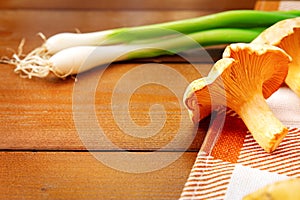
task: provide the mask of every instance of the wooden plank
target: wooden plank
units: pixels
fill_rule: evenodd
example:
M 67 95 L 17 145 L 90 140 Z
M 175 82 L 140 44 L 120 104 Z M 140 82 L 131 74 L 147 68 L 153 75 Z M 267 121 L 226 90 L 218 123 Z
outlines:
M 197 153 L 185 153 L 177 160 L 166 167 L 158 170 L 146 173 L 132 173 L 119 171 L 103 164 L 87 152 L 0 152 L 0 199 L 77 199 L 174 199 L 178 199 L 191 169 Z M 120 166 L 128 163 L 120 162 Z M 109 152 L 101 154 L 114 154 Z
M 0 144 L 0 149 L 86 149 L 82 143 L 82 135 L 78 135 L 78 128 L 91 128 L 93 120 L 85 119 L 87 111 L 74 103 L 74 98 L 82 97 L 95 99 L 95 102 L 84 102 L 86 107 L 95 106 L 96 119 L 106 136 L 117 145 L 126 149 L 156 149 L 160 148 L 172 140 L 180 129 L 180 119 L 182 114 L 179 103 L 183 100 L 181 94 L 175 94 L 171 91 L 181 90 L 186 87 L 178 84 L 187 84 L 191 81 L 202 76 L 190 64 L 170 64 L 148 63 L 145 69 L 162 66 L 168 71 L 179 73 L 175 75 L 166 73 L 164 77 L 171 81 L 169 86 L 159 82 L 161 78 L 154 84 L 141 83 L 136 91 L 122 90 L 114 93 L 115 88 L 121 86 L 117 83 L 126 75 L 130 75 L 131 71 L 140 67 L 144 67 L 145 63 L 112 64 L 106 70 L 99 68 L 81 75 L 78 82 L 89 84 L 100 77 L 99 73 L 103 73 L 99 82 L 96 82 L 96 88 L 86 88 L 85 86 L 74 93 L 73 89 L 79 85 L 71 78 L 64 80 L 52 77 L 45 79 L 23 79 L 14 73 L 12 66 L 1 65 L 0 85 L 0 117 L 2 138 Z M 142 138 L 130 136 L 130 132 L 143 135 L 143 126 L 150 124 L 149 108 L 154 104 L 164 105 L 164 109 L 152 113 L 155 121 L 166 121 L 161 130 L 153 133 L 152 137 Z M 204 136 L 209 120 L 202 123 L 194 142 L 190 149 L 198 149 Z M 137 126 L 131 127 L 126 127 L 126 123 L 121 121 L 129 133 L 119 128 L 118 121 L 126 118 L 130 116 Z M 145 77 L 136 75 L 129 80 L 124 80 L 128 85 L 144 79 L 159 75 L 154 73 L 144 75 Z M 117 101 L 130 95 L 130 109 L 126 110 L 123 104 L 112 104 L 112 96 Z M 106 142 L 101 140 L 100 144 L 93 144 L 93 149 L 112 149 Z M 182 149 L 189 141 L 182 140 L 176 143 L 178 149 Z M 94 139 L 91 133 L 83 138 L 93 143 Z M 211 65 L 198 65 L 207 72 Z M 79 118 L 74 121 L 74 110 Z M 180 83 L 181 78 L 187 78 L 186 82 Z M 185 126 L 191 126 L 189 120 Z M 134 128 L 141 128 L 137 133 Z M 182 131 L 187 130 L 188 127 L 183 127 Z M 193 134 L 191 131 L 185 134 Z
M 211 10 L 209 11 L 215 10 L 216 11 L 232 9 L 253 9 L 255 0 L 240 1 L 241 0 L 220 0 L 216 1 L 204 0 L 166 0 L 162 1 L 158 0 L 143 0 L 142 2 L 139 0 L 113 0 L 107 1 L 95 0 L 91 0 L 87 2 L 84 2 L 80 0 L 54 0 L 50 1 L 44 0 L 4 0 L 6 1 L 1 1 L 0 8 L 5 9 L 70 9 L 78 9 L 82 10 L 87 9 L 123 10 Z

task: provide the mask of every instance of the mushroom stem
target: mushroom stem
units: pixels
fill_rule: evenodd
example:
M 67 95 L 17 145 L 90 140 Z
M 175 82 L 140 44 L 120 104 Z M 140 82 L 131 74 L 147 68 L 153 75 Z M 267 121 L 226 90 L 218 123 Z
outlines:
M 252 98 L 247 100 L 237 111 L 237 112 L 243 120 L 249 130 L 252 134 L 254 138 L 258 143 L 266 152 L 270 152 L 274 151 L 288 132 L 288 130 L 274 115 L 267 104 L 263 96 L 259 94 L 255 94 Z

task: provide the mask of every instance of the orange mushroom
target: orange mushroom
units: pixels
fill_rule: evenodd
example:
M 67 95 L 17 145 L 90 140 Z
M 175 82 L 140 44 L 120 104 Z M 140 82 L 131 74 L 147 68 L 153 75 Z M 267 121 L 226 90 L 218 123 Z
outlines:
M 280 21 L 268 28 L 264 31 L 251 42 L 253 43 L 268 44 L 276 46 L 281 48 L 292 57 L 292 61 L 289 65 L 289 69 L 288 74 L 285 81 L 288 86 L 300 97 L 300 17 L 296 17 L 298 18 L 293 18 L 286 20 Z
M 242 119 L 254 138 L 263 149 L 268 152 L 274 151 L 286 134 L 288 130 L 274 115 L 266 103 L 265 99 L 272 95 L 280 86 L 284 81 L 288 72 L 288 65 L 292 59 L 281 49 L 271 45 L 238 43 L 227 46 L 223 54 L 223 58 L 215 63 L 207 77 L 200 78 L 194 81 L 188 86 L 184 95 L 184 102 L 190 114 L 191 118 L 195 124 L 200 120 L 209 115 L 217 106 L 228 107 L 235 111 Z

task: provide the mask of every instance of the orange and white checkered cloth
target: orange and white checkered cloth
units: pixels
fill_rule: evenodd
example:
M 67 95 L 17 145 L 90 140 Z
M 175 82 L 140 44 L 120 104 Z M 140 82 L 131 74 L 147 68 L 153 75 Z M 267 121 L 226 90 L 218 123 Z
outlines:
M 226 117 L 222 131 L 214 130 L 214 124 L 218 124 L 218 116 L 214 121 L 207 134 L 205 142 L 199 152 L 193 167 L 181 195 L 180 200 L 203 199 L 220 199 L 239 200 L 244 196 L 268 184 L 276 181 L 293 177 L 300 177 L 300 98 L 296 95 L 287 87 L 282 87 L 271 96 L 267 101 L 270 107 L 281 122 L 288 127 L 289 132 L 280 145 L 274 152 L 270 154 L 265 152 L 256 142 L 248 131 L 242 120 L 232 111 L 227 112 Z

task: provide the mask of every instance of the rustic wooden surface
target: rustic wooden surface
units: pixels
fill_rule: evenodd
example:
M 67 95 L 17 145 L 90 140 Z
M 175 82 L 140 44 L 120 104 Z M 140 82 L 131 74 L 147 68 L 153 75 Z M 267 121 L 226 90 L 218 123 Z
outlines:
M 169 165 L 157 170 L 145 173 L 135 173 L 123 172 L 105 165 L 95 158 L 86 148 L 79 135 L 74 122 L 72 102 L 75 80 L 71 78 L 64 80 L 51 77 L 46 79 L 23 79 L 14 73 L 12 65 L 0 64 L 1 69 L 0 78 L 0 137 L 0 199 L 178 199 L 202 142 L 209 120 L 201 124 L 191 145 L 184 149 L 187 144 L 184 139 L 176 142 L 174 147 L 158 153 L 171 156 L 175 153 L 182 152 L 181 156 Z M 41 32 L 47 37 L 60 32 L 73 32 L 77 29 L 83 32 L 93 31 L 125 26 L 133 26 L 182 19 L 199 16 L 227 9 L 253 8 L 255 1 L 240 1 L 236 0 L 220 1 L 192 0 L 186 1 L 174 0 L 160 1 L 148 0 L 143 4 L 135 0 L 89 1 L 91 2 L 61 0 L 57 1 L 35 0 L 29 1 L 6 0 L 0 2 L 0 56 L 10 56 L 17 48 L 22 38 L 27 39 L 23 51 L 27 52 L 43 43 L 36 33 Z M 111 96 L 114 88 L 120 78 L 129 71 L 142 64 L 153 62 L 165 65 L 177 71 L 189 81 L 200 77 L 190 65 L 178 57 L 166 56 L 158 58 L 112 64 L 104 72 L 96 91 L 81 91 L 86 95 L 94 95 L 97 120 L 111 142 L 117 146 L 113 148 L 104 142 L 91 147 L 96 152 L 107 156 L 124 152 L 130 151 L 138 155 L 143 155 L 148 152 L 159 149 L 170 142 L 176 135 L 180 118 L 179 99 L 167 88 L 154 84 L 141 87 L 132 96 L 130 104 L 130 114 L 134 122 L 141 126 L 150 124 L 149 109 L 152 104 L 164 104 L 167 120 L 162 130 L 152 137 L 144 138 L 134 137 L 124 133 L 116 124 L 111 110 Z M 97 69 L 83 75 L 81 81 L 88 80 L 103 69 Z M 210 49 L 213 57 L 218 58 L 221 49 Z M 211 64 L 199 61 L 202 68 L 208 70 Z M 119 165 L 130 165 L 120 161 Z M 94 140 L 87 135 L 87 140 Z M 88 120 L 85 126 L 89 128 Z

